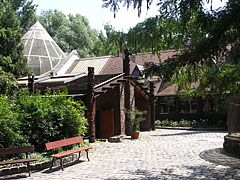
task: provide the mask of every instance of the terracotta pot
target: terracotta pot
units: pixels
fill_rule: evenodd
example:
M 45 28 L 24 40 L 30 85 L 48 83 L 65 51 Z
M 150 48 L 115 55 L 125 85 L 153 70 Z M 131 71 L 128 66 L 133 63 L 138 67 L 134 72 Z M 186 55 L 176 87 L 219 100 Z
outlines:
M 131 138 L 134 139 L 138 139 L 139 137 L 140 132 L 138 131 L 136 132 L 131 132 Z

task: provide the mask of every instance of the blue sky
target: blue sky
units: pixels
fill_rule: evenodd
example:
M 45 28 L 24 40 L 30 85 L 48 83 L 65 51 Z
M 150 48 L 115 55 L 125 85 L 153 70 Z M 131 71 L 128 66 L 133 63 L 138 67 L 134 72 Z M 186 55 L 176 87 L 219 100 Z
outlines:
M 146 6 L 144 3 L 140 19 L 137 14 L 137 10 L 133 10 L 131 7 L 128 11 L 126 7 L 122 7 L 120 11 L 117 14 L 116 18 L 114 18 L 113 13 L 108 9 L 102 8 L 102 0 L 33 0 L 33 4 L 38 4 L 37 11 L 38 15 L 43 10 L 56 9 L 65 13 L 66 14 L 70 14 L 68 13 L 74 14 L 78 13 L 86 17 L 89 21 L 91 27 L 99 30 L 103 30 L 103 24 L 109 23 L 114 26 L 116 30 L 122 30 L 125 32 L 127 32 L 129 28 L 134 27 L 138 22 L 142 22 L 145 19 L 159 14 L 158 9 L 156 5 L 156 0 L 153 2 L 155 2 L 150 8 L 150 10 L 146 11 Z M 213 0 L 216 6 L 222 6 L 225 0 L 221 1 L 222 0 Z

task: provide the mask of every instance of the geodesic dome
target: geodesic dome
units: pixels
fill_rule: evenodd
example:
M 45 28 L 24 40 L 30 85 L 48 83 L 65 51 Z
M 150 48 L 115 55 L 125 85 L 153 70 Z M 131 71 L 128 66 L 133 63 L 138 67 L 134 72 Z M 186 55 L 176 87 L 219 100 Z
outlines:
M 28 65 L 33 73 L 36 75 L 40 75 L 49 72 L 55 68 L 66 56 L 59 46 L 56 43 L 51 37 L 41 24 L 37 21 L 24 35 L 21 39 L 21 41 L 24 45 L 24 56 L 27 57 L 28 61 Z

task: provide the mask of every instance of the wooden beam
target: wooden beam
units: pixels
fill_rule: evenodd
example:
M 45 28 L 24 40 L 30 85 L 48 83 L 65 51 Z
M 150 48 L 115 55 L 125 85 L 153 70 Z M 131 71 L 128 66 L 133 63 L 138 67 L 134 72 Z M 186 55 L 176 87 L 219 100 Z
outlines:
M 94 92 L 94 94 L 99 95 L 100 94 L 104 94 L 104 91 L 96 91 L 98 92 Z
M 112 87 L 103 87 L 102 89 L 103 91 L 108 90 L 110 90 L 114 88 Z
M 125 82 L 127 80 L 124 79 L 120 79 L 122 80 L 117 80 L 117 82 Z
M 110 86 L 118 86 L 122 84 L 119 83 L 111 83 Z

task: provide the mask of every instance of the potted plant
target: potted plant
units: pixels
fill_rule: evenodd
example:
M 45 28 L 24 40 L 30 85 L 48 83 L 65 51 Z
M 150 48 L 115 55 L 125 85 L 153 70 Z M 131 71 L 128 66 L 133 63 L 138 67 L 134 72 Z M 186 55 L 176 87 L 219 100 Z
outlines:
M 141 111 L 139 110 L 135 107 L 134 109 L 124 109 L 124 111 L 127 115 L 130 120 L 130 122 L 132 127 L 131 138 L 133 139 L 137 139 L 139 138 L 140 130 L 140 123 L 145 120 L 147 119 L 142 116 L 147 113 L 146 109 L 145 111 Z

